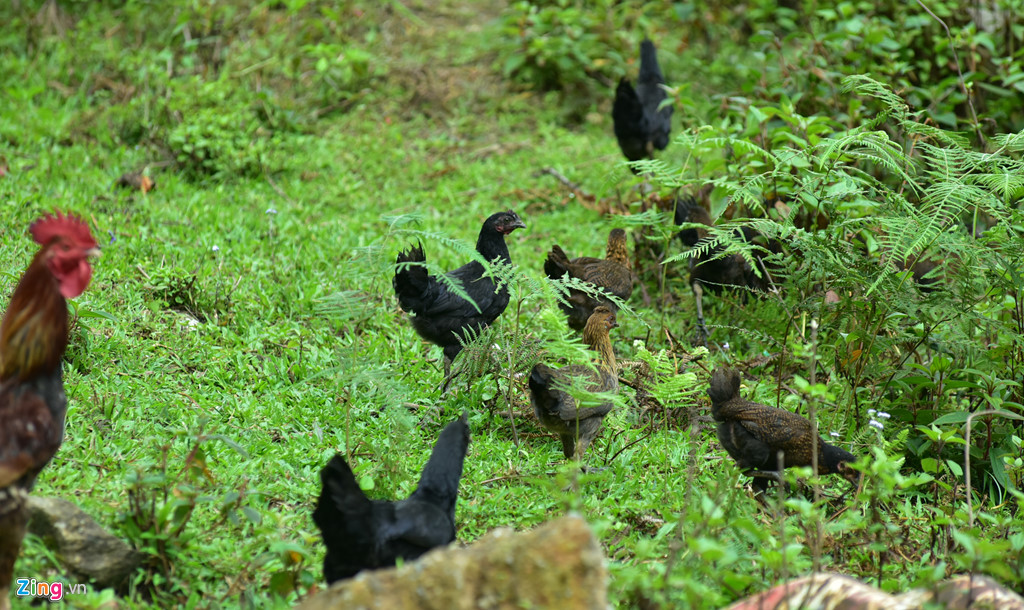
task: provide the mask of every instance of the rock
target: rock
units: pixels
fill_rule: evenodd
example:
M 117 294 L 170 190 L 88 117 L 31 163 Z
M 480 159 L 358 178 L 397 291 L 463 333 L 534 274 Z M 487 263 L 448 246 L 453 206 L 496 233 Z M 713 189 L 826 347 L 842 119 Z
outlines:
M 585 521 L 580 516 L 568 516 L 548 523 L 531 531 L 519 533 L 504 528 L 491 532 L 467 548 L 449 547 L 435 550 L 415 561 L 398 568 L 364 572 L 308 599 L 299 606 L 299 610 L 358 610 L 381 609 L 464 610 L 475 609 L 494 610 L 530 608 L 536 610 L 548 608 L 562 610 L 606 610 L 607 573 L 601 548 Z
M 124 542 L 105 531 L 94 519 L 71 502 L 58 498 L 33 496 L 28 499 L 29 520 L 29 531 L 42 538 L 47 546 L 56 552 L 64 567 L 73 575 L 89 581 L 101 588 L 119 588 L 141 563 L 142 555 L 132 549 Z
M 932 607 L 937 605 L 949 610 L 983 609 L 996 608 L 1003 610 L 1024 610 L 1024 598 L 987 576 L 962 574 L 941 582 L 928 589 L 916 589 L 896 597 L 899 602 L 908 604 L 914 608 L 925 608 L 926 604 Z
M 1024 599 L 990 578 L 982 575 L 961 575 L 942 582 L 929 589 L 917 589 L 895 596 L 852 578 L 838 574 L 820 573 L 796 579 L 736 603 L 727 610 L 779 610 L 798 607 L 804 610 L 823 610 L 837 608 L 848 610 L 919 610 L 929 607 L 940 607 L 950 610 L 970 610 L 977 609 L 1024 610 Z

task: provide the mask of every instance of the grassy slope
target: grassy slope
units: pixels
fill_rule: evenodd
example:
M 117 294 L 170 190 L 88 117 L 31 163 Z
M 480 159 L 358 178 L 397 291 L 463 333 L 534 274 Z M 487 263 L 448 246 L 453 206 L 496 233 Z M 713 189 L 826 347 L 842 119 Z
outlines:
M 614 455 L 607 471 L 578 479 L 562 463 L 560 444 L 535 426 L 523 382 L 514 387 L 512 407 L 522 442 L 517 449 L 493 376 L 449 398 L 439 396 L 440 351 L 421 342 L 395 304 L 390 284 L 394 254 L 413 238 L 394 235 L 390 217 L 415 212 L 417 227 L 472 244 L 482 219 L 497 209 L 517 209 L 529 227 L 509 239 L 513 259 L 525 275 L 539 280 L 543 256 L 555 240 L 573 254 L 600 253 L 611 222 L 574 201 L 550 178 L 533 174 L 552 166 L 601 197 L 627 192 L 633 181 L 620 159 L 606 112 L 573 131 L 559 127 L 556 100 L 507 92 L 472 49 L 492 34 L 492 16 L 449 4 L 438 12 L 418 11 L 419 19 L 392 16 L 366 44 L 386 62 L 391 76 L 349 109 L 317 121 L 312 134 L 287 134 L 281 170 L 265 178 L 191 181 L 175 170 L 155 173 L 159 188 L 146 196 L 109 189 L 116 176 L 152 161 L 152 151 L 76 134 L 76 126 L 99 102 L 76 93 L 68 97 L 46 83 L 63 78 L 69 50 L 57 44 L 34 56 L 9 53 L 3 60 L 16 67 L 5 88 L 26 94 L 18 107 L 0 110 L 0 135 L 12 172 L 0 180 L 6 222 L 0 229 L 0 255 L 6 262 L 0 293 L 7 295 L 34 250 L 23 229 L 41 210 L 71 208 L 89 217 L 105 248 L 89 291 L 76 302 L 81 311 L 111 314 L 82 320 L 66 382 L 71 401 L 65 445 L 39 482 L 38 493 L 72 497 L 114 531 L 130 531 L 122 517 L 131 507 L 128 479 L 136 469 L 156 474 L 165 455 L 171 481 L 188 477 L 207 496 L 179 537 L 170 536 L 171 582 L 154 577 L 161 594 L 211 607 L 239 602 L 279 605 L 268 590 L 294 576 L 301 594 L 320 578 L 321 548 L 309 514 L 319 489 L 317 471 L 334 451 L 348 451 L 375 495 L 403 495 L 410 492 L 441 425 L 468 407 L 473 436 L 457 514 L 460 541 L 470 542 L 495 526 L 528 528 L 568 509 L 582 510 L 598 528 L 612 562 L 614 598 L 658 580 L 675 514 L 688 510 L 704 513 L 703 532 L 719 532 L 724 545 L 747 550 L 760 544 L 753 531 L 771 529 L 742 490 L 707 429 L 694 439 L 686 429 L 646 430 L 633 411 L 614 416 L 592 450 L 594 463 Z M 665 328 L 682 338 L 691 331 L 692 307 L 685 295 L 668 317 L 641 307 L 637 318 L 624 315 L 614 341 L 621 358 L 635 358 L 634 339 L 647 340 L 651 350 L 666 347 Z M 566 334 L 550 294 L 516 293 L 524 300 L 518 325 L 538 340 Z M 70 582 L 37 541 L 29 541 L 18 573 Z M 686 584 L 688 601 L 712 607 L 736 596 L 719 583 Z M 460 250 L 426 240 L 427 260 L 445 270 L 467 260 Z M 218 518 L 218 508 L 231 490 L 244 490 L 238 524 Z M 176 293 L 198 301 L 202 321 L 166 306 Z M 788 570 L 778 559 L 767 559 L 768 573 L 749 574 L 750 582 L 773 581 Z M 96 36 L 110 27 L 99 10 L 88 24 Z M 77 605 L 99 605 L 110 592 L 75 600 Z M 702 397 L 704 383 L 688 379 L 683 390 Z M 498 325 L 506 333 L 516 328 L 511 308 Z M 204 454 L 185 460 L 201 433 Z M 130 599 L 143 606 L 147 597 L 139 586 Z M 710 495 L 691 499 L 691 482 Z M 76 59 L 80 71 L 91 66 L 88 55 Z M 143 486 L 151 494 L 163 484 L 159 479 Z M 731 517 L 737 529 L 722 529 Z
M 317 124 L 318 137 L 293 136 L 302 152 L 276 180 L 280 194 L 264 179 L 193 183 L 172 171 L 156 174 L 158 188 L 147 196 L 109 189 L 115 177 L 150 160 L 148 151 L 68 139 L 84 108 L 46 85 L 46 57 L 14 58 L 39 92 L 20 112 L 3 114 L 10 174 L 1 181 L 7 210 L 2 247 L 8 266 L 0 289 L 7 294 L 34 250 L 23 229 L 42 209 L 67 208 L 89 216 L 105 250 L 90 288 L 76 306 L 113 316 L 86 320 L 66 382 L 71 402 L 65 446 L 39 482 L 38 493 L 72 497 L 114 530 L 129 505 L 125 479 L 136 467 L 151 473 L 167 451 L 170 478 L 178 477 L 195 434 L 222 435 L 244 448 L 247 458 L 211 441 L 208 488 L 218 500 L 231 488 L 246 487 L 262 523 L 235 527 L 211 524 L 216 512 L 200 510 L 174 560 L 186 594 L 266 596 L 267 570 L 283 561 L 274 543 L 294 542 L 306 557 L 302 577 L 319 580 L 318 540 L 309 516 L 318 488 L 317 470 L 334 451 L 345 449 L 347 408 L 357 471 L 375 481 L 379 494 L 408 494 L 444 419 L 469 405 L 475 434 L 458 515 L 461 540 L 470 541 L 495 526 L 529 527 L 576 503 L 546 476 L 561 462 L 559 446 L 524 417 L 518 423 L 528 438 L 517 452 L 505 422 L 476 404 L 455 404 L 422 429 L 395 409 L 399 401 L 441 406 L 449 400 L 437 396 L 439 353 L 422 343 L 396 308 L 390 288 L 390 262 L 403 241 L 387 238 L 385 216 L 415 212 L 420 226 L 472 244 L 481 219 L 496 209 L 516 208 L 530 226 L 510 239 L 514 260 L 535 275 L 553 238 L 576 252 L 601 250 L 605 226 L 596 215 L 567 202 L 551 179 L 531 177 L 535 170 L 550 164 L 590 184 L 625 178 L 607 122 L 573 133 L 552 125 L 541 100 L 474 101 L 471 88 L 433 120 L 395 101 L 378 98 Z M 205 302 L 228 298 L 227 310 L 201 322 L 163 305 L 161 287 L 187 280 L 194 273 L 197 279 L 190 293 Z M 29 541 L 18 573 L 68 581 L 37 542 Z M 609 498 L 611 490 L 637 484 L 628 460 L 621 459 L 590 497 Z M 683 453 L 670 437 L 628 452 L 654 455 L 662 468 L 679 466 Z M 532 301 L 523 316 L 537 336 L 561 330 L 558 315 L 535 316 L 544 303 Z M 388 396 L 367 384 L 350 387 L 355 369 L 397 378 Z M 342 313 L 324 313 L 324 297 L 348 289 L 363 297 Z M 462 262 L 462 254 L 427 242 L 429 260 L 446 269 Z M 220 574 L 237 575 L 240 583 L 226 590 Z M 520 390 L 515 408 L 525 415 L 528 405 Z M 435 29 L 416 33 L 419 40 L 429 40 Z

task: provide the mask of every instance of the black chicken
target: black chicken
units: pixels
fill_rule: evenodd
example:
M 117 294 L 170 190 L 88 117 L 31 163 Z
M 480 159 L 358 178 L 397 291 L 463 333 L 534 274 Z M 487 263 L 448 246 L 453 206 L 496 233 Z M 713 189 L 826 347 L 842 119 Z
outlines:
M 414 560 L 433 548 L 451 543 L 456 538 L 455 509 L 463 464 L 470 438 L 467 416 L 464 412 L 460 419 L 451 423 L 442 431 L 427 463 L 423 468 L 417 488 L 406 501 L 369 500 L 359 486 L 349 466 L 340 454 L 334 456 L 321 472 L 322 491 L 312 517 L 322 534 L 327 551 L 324 561 L 324 575 L 328 584 L 351 577 L 363 570 L 394 566 L 398 558 Z
M 509 294 L 506 286 L 498 287 L 494 278 L 484 276 L 484 266 L 479 262 L 473 261 L 447 273 L 447 277 L 457 281 L 473 301 L 468 301 L 452 292 L 447 285 L 436 277 L 428 275 L 426 268 L 422 263 L 426 261 L 421 244 L 397 255 L 393 286 L 402 310 L 415 314 L 412 318 L 413 327 L 422 338 L 442 347 L 445 360 L 445 376 L 449 375 L 452 362 L 462 349 L 461 342 L 471 339 L 467 333 L 475 335 L 492 323 L 506 308 L 509 302 Z M 479 234 L 476 249 L 486 261 L 510 264 L 511 260 L 504 238 L 516 229 L 526 227 L 518 215 L 511 210 L 494 214 L 484 222 Z
M 812 435 L 812 424 L 808 419 L 785 410 L 749 401 L 739 396 L 740 376 L 735 369 L 717 368 L 712 375 L 708 393 L 712 401 L 712 416 L 718 424 L 717 435 L 720 443 L 741 468 L 754 477 L 752 485 L 757 493 L 762 493 L 767 487 L 769 479 L 780 480 L 782 467 L 811 466 L 814 443 L 817 443 L 818 463 L 818 474 L 840 474 L 855 483 L 860 475 L 847 464 L 856 460 L 854 454 L 827 443 L 819 435 L 816 440 Z M 779 452 L 783 452 L 783 463 L 779 462 Z
M 694 294 L 697 311 L 698 327 L 702 340 L 706 340 L 709 334 L 705 324 L 702 299 L 705 286 L 717 294 L 724 287 L 739 287 L 757 291 L 767 291 L 772 285 L 771 276 L 764 262 L 762 254 L 779 252 L 778 244 L 771 239 L 763 247 L 760 243 L 754 258 L 758 268 L 756 272 L 754 267 L 740 253 L 721 256 L 724 246 L 718 245 L 689 259 L 690 285 Z M 676 201 L 674 216 L 675 224 L 696 223 L 709 226 L 713 224 L 708 211 L 691 198 L 681 198 Z M 683 244 L 691 248 L 708 235 L 704 229 L 690 228 L 680 231 L 678 235 Z M 748 227 L 741 227 L 736 234 L 749 244 L 765 241 L 757 231 Z
M 618 388 L 616 359 L 609 336 L 609 331 L 617 326 L 615 313 L 606 306 L 598 306 L 588 320 L 583 332 L 583 341 L 600 354 L 597 372 L 585 365 L 572 365 L 558 369 L 542 364 L 535 365 L 531 371 L 529 382 L 532 403 L 537 417 L 546 428 L 558 435 L 562 443 L 564 457 L 580 459 L 599 431 L 603 419 L 614 407 L 610 401 L 591 407 L 579 407 L 571 395 L 559 388 L 569 385 L 568 377 L 581 377 L 589 380 L 588 390 L 594 392 L 616 392 Z
M 560 246 L 554 245 L 545 262 L 544 269 L 547 276 L 552 279 L 557 279 L 567 275 L 588 282 L 596 288 L 603 289 L 621 300 L 627 300 L 633 292 L 633 278 L 627 245 L 626 235 L 624 229 L 613 229 L 609 234 L 605 258 L 581 257 L 569 259 Z M 590 316 L 599 305 L 604 305 L 614 311 L 618 309 L 610 299 L 596 297 L 580 290 L 570 289 L 566 302 L 560 302 L 559 306 L 567 316 L 569 327 L 578 331 L 583 329 Z
M 670 104 L 658 109 L 667 96 L 663 86 L 665 81 L 657 59 L 655 45 L 646 39 L 640 44 L 640 66 L 636 89 L 623 77 L 618 85 L 612 111 L 615 136 L 624 155 L 630 162 L 653 157 L 654 149 L 663 150 L 668 146 L 673 108 Z

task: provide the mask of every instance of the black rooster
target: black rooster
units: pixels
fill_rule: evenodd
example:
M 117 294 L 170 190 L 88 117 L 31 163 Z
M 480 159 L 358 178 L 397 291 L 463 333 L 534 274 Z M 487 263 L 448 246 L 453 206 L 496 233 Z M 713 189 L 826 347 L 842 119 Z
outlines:
M 670 104 L 658 109 L 667 96 L 663 86 L 665 81 L 657 59 L 656 49 L 650 40 L 646 39 L 640 44 L 640 66 L 636 89 L 623 77 L 618 85 L 612 111 L 615 136 L 624 155 L 631 162 L 652 157 L 655 149 L 663 150 L 668 146 L 673 108 Z
M 462 349 L 460 339 L 464 342 L 489 325 L 505 310 L 509 302 L 509 294 L 505 286 L 499 288 L 493 277 L 484 277 L 484 266 L 479 262 L 473 261 L 447 273 L 447 277 L 457 281 L 473 301 L 468 301 L 450 290 L 448 286 L 436 277 L 428 275 L 426 268 L 422 263 L 426 261 L 421 244 L 397 255 L 393 286 L 402 310 L 413 313 L 412 325 L 422 338 L 442 347 L 445 360 L 445 376 L 449 375 L 452 362 Z M 525 228 L 525 224 L 512 210 L 494 214 L 485 220 L 480 231 L 476 247 L 478 253 L 487 261 L 510 264 L 511 260 L 504 237 L 519 228 Z
M 321 472 L 322 491 L 312 517 L 322 534 L 327 551 L 324 561 L 324 575 L 328 584 L 351 577 L 363 570 L 394 566 L 398 558 L 414 560 L 433 548 L 451 543 L 456 537 L 455 512 L 459 484 L 469 440 L 468 416 L 464 413 L 460 419 L 451 423 L 442 431 L 427 463 L 423 468 L 417 488 L 406 501 L 369 500 L 359 486 L 349 466 L 340 454 L 334 456 Z

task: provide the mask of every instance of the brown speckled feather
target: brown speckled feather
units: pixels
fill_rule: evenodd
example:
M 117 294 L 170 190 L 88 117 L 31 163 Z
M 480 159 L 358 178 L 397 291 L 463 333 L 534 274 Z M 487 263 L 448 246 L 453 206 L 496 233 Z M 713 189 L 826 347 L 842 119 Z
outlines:
M 615 229 L 610 232 L 606 249 L 606 258 L 584 257 L 570 259 L 559 245 L 554 245 L 545 262 L 544 269 L 547 276 L 552 279 L 557 279 L 567 275 L 582 280 L 606 291 L 620 299 L 627 300 L 631 296 L 633 288 L 633 276 L 630 265 L 625 230 Z M 570 327 L 576 330 L 582 330 L 595 308 L 603 304 L 615 312 L 616 308 L 609 298 L 597 298 L 578 290 L 571 290 L 568 299 L 569 303 L 559 303 L 560 308 L 567 314 Z
M 534 366 L 529 377 L 529 387 L 536 416 L 545 428 L 558 435 L 563 445 L 563 453 L 566 458 L 581 457 L 600 430 L 602 420 L 614 407 L 610 401 L 591 407 L 581 407 L 571 395 L 558 387 L 569 382 L 568 377 L 577 377 L 587 380 L 587 390 L 594 392 L 616 392 L 618 388 L 617 365 L 608 330 L 617 326 L 614 312 L 604 306 L 598 306 L 590 317 L 583 332 L 583 340 L 601 355 L 597 371 L 583 365 L 573 365 L 558 369 L 540 363 Z
M 855 460 L 855 456 L 836 446 L 827 443 L 819 435 L 815 438 L 810 420 L 791 412 L 747 400 L 739 395 L 740 383 L 739 373 L 733 369 L 719 368 L 713 372 L 708 393 L 712 401 L 712 416 L 718 424 L 717 435 L 723 447 L 741 468 L 749 470 L 776 471 L 792 466 L 811 466 L 815 446 L 818 457 L 818 472 L 822 474 L 839 473 L 855 477 L 843 464 Z M 782 463 L 777 462 L 780 450 L 784 454 Z

